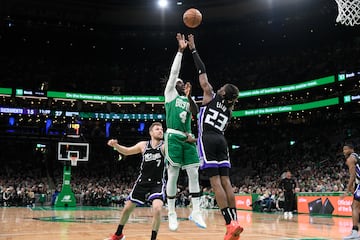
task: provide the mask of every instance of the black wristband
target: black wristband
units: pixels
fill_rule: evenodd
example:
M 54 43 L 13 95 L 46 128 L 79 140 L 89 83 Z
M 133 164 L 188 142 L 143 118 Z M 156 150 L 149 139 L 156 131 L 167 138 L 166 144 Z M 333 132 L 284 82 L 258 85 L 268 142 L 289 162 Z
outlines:
M 197 49 L 193 49 L 192 52 L 192 54 L 194 61 L 196 67 L 199 75 L 205 73 L 206 73 L 206 69 L 204 64 L 201 59 L 197 51 L 195 50 Z

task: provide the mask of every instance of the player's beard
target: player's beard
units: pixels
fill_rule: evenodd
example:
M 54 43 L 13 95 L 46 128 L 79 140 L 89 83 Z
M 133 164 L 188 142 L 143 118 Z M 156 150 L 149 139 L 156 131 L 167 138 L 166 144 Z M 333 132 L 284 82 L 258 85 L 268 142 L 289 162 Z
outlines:
M 159 141 L 163 140 L 163 137 L 152 137 L 156 140 Z

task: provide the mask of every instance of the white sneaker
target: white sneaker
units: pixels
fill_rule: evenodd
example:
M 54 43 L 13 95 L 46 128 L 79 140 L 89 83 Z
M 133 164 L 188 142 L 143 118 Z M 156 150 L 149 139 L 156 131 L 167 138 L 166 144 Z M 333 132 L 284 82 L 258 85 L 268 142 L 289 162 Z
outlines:
M 289 215 L 288 212 L 284 212 L 284 219 L 287 219 Z
M 178 225 L 177 216 L 176 212 L 169 212 L 168 215 L 169 226 L 169 230 L 174 231 L 176 231 L 178 229 Z
M 203 219 L 200 211 L 195 211 L 197 212 L 192 212 L 189 217 L 189 220 L 193 221 L 198 227 L 202 228 L 206 228 L 207 226 Z
M 293 213 L 292 212 L 288 212 L 288 215 L 289 219 L 293 218 Z
M 360 238 L 359 234 L 358 236 L 358 231 L 354 230 L 352 230 L 350 235 L 347 236 L 342 239 L 345 240 L 355 239 L 359 240 Z

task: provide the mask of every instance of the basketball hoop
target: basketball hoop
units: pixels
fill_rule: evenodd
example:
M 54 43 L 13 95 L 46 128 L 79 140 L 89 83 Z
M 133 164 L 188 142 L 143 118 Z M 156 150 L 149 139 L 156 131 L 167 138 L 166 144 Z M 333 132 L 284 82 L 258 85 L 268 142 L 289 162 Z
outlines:
M 359 25 L 360 23 L 360 0 L 335 0 L 338 6 L 338 15 L 336 21 L 342 24 L 349 26 Z
M 77 162 L 78 158 L 76 156 L 72 156 L 70 157 L 71 165 L 72 166 L 77 166 Z

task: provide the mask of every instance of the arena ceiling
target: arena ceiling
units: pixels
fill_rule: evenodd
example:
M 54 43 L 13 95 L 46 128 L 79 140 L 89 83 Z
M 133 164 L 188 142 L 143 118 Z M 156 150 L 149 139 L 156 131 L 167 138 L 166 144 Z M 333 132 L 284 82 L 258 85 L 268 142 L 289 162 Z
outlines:
M 322 0 L 220 0 L 169 0 L 169 6 L 165 9 L 160 9 L 157 4 L 157 0 L 50 0 L 2 0 L 0 3 L 0 14 L 5 16 L 10 15 L 26 18 L 37 18 L 60 19 L 64 21 L 97 22 L 95 23 L 118 25 L 136 25 L 140 26 L 153 25 L 177 25 L 182 24 L 182 15 L 185 10 L 191 7 L 197 8 L 203 13 L 203 23 L 234 21 L 241 19 L 245 19 L 249 16 L 262 16 L 270 18 L 282 13 L 286 17 L 291 17 L 298 14 L 314 12 L 315 15 L 320 14 L 328 9 L 336 9 L 336 1 Z M 178 2 L 182 3 L 180 6 Z

